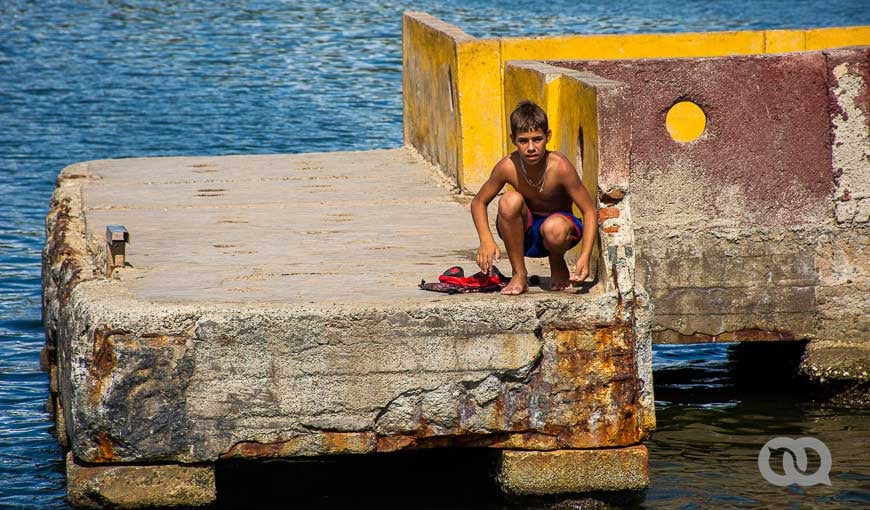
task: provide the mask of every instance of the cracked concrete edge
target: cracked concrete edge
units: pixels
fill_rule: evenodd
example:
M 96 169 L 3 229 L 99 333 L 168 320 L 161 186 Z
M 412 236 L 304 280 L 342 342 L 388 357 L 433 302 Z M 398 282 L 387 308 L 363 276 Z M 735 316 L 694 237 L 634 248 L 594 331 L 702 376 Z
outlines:
M 636 279 L 635 283 L 632 325 L 637 353 L 637 374 L 640 386 L 640 421 L 642 429 L 650 434 L 655 430 L 656 426 L 655 404 L 654 393 L 652 353 L 652 326 L 654 309 L 648 294 L 641 284 Z
M 628 183 L 618 182 L 607 189 L 599 189 L 598 197 L 599 217 L 599 233 L 602 249 L 602 257 L 607 276 L 606 287 L 608 291 L 616 292 L 619 297 L 619 305 L 631 325 L 635 339 L 637 375 L 640 387 L 640 399 L 641 427 L 648 433 L 652 432 L 656 425 L 652 367 L 652 338 L 653 306 L 643 280 L 644 272 L 638 270 L 638 252 L 636 247 L 631 205 L 631 194 Z
M 100 272 L 93 262 L 93 253 L 85 238 L 86 225 L 82 209 L 82 183 L 99 178 L 89 171 L 88 163 L 75 163 L 60 171 L 45 220 L 46 242 L 42 252 L 42 315 L 45 333 L 45 343 L 40 357 L 42 369 L 49 372 L 51 381 L 48 400 L 56 426 L 56 434 L 61 445 L 65 447 L 69 445 L 66 425 L 70 420 L 69 407 L 62 399 L 60 381 L 64 380 L 68 371 L 59 360 L 58 344 L 59 330 L 58 326 L 75 289 L 79 284 L 96 278 Z
M 619 322 L 616 312 L 617 298 L 615 294 L 604 294 L 576 300 L 548 298 L 513 300 L 468 300 L 458 307 L 456 303 L 435 302 L 408 307 L 401 303 L 391 306 L 345 305 L 339 308 L 326 304 L 321 306 L 271 302 L 249 303 L 193 303 L 153 302 L 137 299 L 129 294 L 118 282 L 110 279 L 80 281 L 71 292 L 69 302 L 71 307 L 88 318 L 89 323 L 109 325 L 114 328 L 140 333 L 175 332 L 191 331 L 203 320 L 240 320 L 260 317 L 270 320 L 291 320 L 314 324 L 318 321 L 329 321 L 333 324 L 366 322 L 381 327 L 396 327 L 408 322 L 428 323 L 430 327 L 446 334 L 464 334 L 471 328 L 475 331 L 509 332 L 514 331 L 531 332 L 538 328 L 549 329 L 571 329 L 581 324 L 584 328 Z
M 552 339 L 546 344 L 550 359 L 544 371 L 538 370 L 542 348 L 536 341 L 537 355 L 522 349 L 508 358 L 531 359 L 510 369 L 480 367 L 463 374 L 412 377 L 394 374 L 408 390 L 383 403 L 388 421 L 375 420 L 363 411 L 337 410 L 342 415 L 318 417 L 315 409 L 302 402 L 304 414 L 276 417 L 284 428 L 277 428 L 253 419 L 228 428 L 209 422 L 214 415 L 219 422 L 223 413 L 202 412 L 215 397 L 222 402 L 222 382 L 203 379 L 212 364 L 221 360 L 256 374 L 264 370 L 259 362 L 251 364 L 244 352 L 257 357 L 263 350 L 244 338 L 231 356 L 223 352 L 219 335 L 231 333 L 232 325 L 228 329 L 196 334 L 196 339 L 182 334 L 169 338 L 145 334 L 138 338 L 117 330 L 87 332 L 87 328 L 65 332 L 63 339 L 82 339 L 63 346 L 60 364 L 69 376 L 60 380 L 61 392 L 69 405 L 71 446 L 78 457 L 89 462 L 176 460 L 183 462 L 208 461 L 224 455 L 262 457 L 356 453 L 439 446 L 476 446 L 536 449 L 577 448 L 636 443 L 645 435 L 638 401 L 608 401 L 604 424 L 589 430 L 567 426 L 575 418 L 586 424 L 588 412 L 572 419 L 569 402 L 586 399 L 598 403 L 596 394 L 558 397 L 558 391 L 570 391 L 578 382 L 570 367 L 584 365 L 587 354 L 564 351 L 581 340 L 583 349 L 615 342 L 622 364 L 608 357 L 619 374 L 608 375 L 606 363 L 584 376 L 582 387 L 596 387 L 596 379 L 625 381 L 613 389 L 614 395 L 637 400 L 634 386 L 635 358 L 622 352 L 631 348 L 630 327 L 618 325 L 619 333 L 602 326 L 600 342 L 592 330 L 574 340 L 575 331 L 544 333 Z M 139 405 L 133 420 L 146 426 L 129 428 L 131 388 L 141 402 L 156 382 L 160 388 L 160 416 L 143 415 Z M 484 383 L 488 380 L 498 386 L 504 402 L 494 402 Z M 348 390 L 346 377 L 334 374 L 321 378 Z M 137 374 L 144 366 L 154 380 L 145 387 Z M 191 342 L 202 343 L 203 358 L 192 351 Z M 491 335 L 475 335 L 487 344 L 497 340 Z M 79 318 L 73 317 L 64 322 L 73 329 Z M 287 345 L 288 339 L 270 342 L 270 346 Z M 558 341 L 561 357 L 551 360 Z M 185 390 L 192 375 L 198 383 Z M 608 399 L 610 385 L 605 384 L 603 398 Z M 259 334 L 267 329 L 262 324 L 253 328 Z M 544 398 L 552 385 L 555 398 Z M 384 344 L 396 342 L 395 337 L 384 337 Z M 530 374 L 541 381 L 530 386 Z M 311 328 L 289 328 L 297 333 Z M 551 422 L 551 429 L 536 430 Z M 336 340 L 334 331 L 325 335 Z M 523 428 L 524 419 L 533 420 Z M 615 408 L 625 412 L 610 414 Z M 557 336 L 568 335 L 559 343 Z
M 43 279 L 47 277 L 54 279 L 55 284 L 62 286 L 61 290 L 66 297 L 78 283 L 96 278 L 100 272 L 93 262 L 93 254 L 85 236 L 86 228 L 82 205 L 82 181 L 97 179 L 89 170 L 87 163 L 76 163 L 63 169 L 57 179 L 56 187 L 51 197 L 49 209 L 45 221 L 46 242 L 42 253 Z

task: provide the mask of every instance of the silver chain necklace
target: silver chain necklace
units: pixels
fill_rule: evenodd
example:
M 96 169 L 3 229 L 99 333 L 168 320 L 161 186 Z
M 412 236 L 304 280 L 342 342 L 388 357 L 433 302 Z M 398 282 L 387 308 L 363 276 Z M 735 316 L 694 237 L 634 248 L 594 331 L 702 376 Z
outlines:
M 534 183 L 528 176 L 526 167 L 522 156 L 518 155 L 520 163 L 521 171 L 527 183 L 532 187 L 538 190 L 539 193 L 541 193 L 543 189 L 544 182 L 548 168 L 547 162 L 546 160 L 549 152 L 545 152 L 544 165 L 544 170 L 538 183 Z

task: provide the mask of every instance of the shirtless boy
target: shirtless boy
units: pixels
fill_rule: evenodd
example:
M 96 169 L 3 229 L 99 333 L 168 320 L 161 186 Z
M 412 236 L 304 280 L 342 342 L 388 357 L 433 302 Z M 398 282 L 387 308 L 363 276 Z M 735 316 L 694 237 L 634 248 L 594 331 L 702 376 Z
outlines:
M 499 201 L 496 224 L 499 236 L 503 239 L 512 269 L 511 281 L 500 292 L 507 295 L 517 295 L 528 291 L 527 274 L 524 257 L 549 257 L 551 272 L 550 290 L 563 290 L 569 288 L 572 282 L 582 282 L 589 275 L 589 262 L 597 230 L 597 209 L 581 182 L 573 164 L 561 153 L 547 151 L 546 146 L 551 137 L 546 114 L 542 108 L 529 101 L 522 101 L 510 115 L 511 139 L 517 150 L 497 163 L 471 204 L 471 213 L 480 241 L 476 261 L 482 270 L 489 272 L 501 254 L 489 226 L 486 208 L 507 183 L 514 189 L 505 192 Z M 581 251 L 573 276 L 569 270 L 564 258 L 565 253 L 582 240 Z M 586 221 L 582 222 L 572 214 L 572 204 L 577 205 Z

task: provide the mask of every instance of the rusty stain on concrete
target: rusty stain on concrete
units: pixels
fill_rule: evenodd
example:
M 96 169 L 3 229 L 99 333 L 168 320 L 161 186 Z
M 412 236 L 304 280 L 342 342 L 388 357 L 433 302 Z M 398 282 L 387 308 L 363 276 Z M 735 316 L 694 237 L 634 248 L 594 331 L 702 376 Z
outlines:
M 302 456 L 369 453 L 377 451 L 375 434 L 370 432 L 343 432 L 321 431 L 298 436 L 287 440 L 263 443 L 254 441 L 245 441 L 236 444 L 220 457 L 225 458 L 284 458 Z
M 110 436 L 104 432 L 99 432 L 97 435 L 98 454 L 94 460 L 99 463 L 104 462 L 110 462 L 118 459 L 115 455 L 113 442 Z
M 460 390 L 452 416 L 458 416 L 458 420 L 445 418 L 432 423 L 427 417 L 427 407 L 436 404 L 425 394 L 417 394 L 391 404 L 412 422 L 403 421 L 403 427 L 413 430 L 413 434 L 404 433 L 400 440 L 378 437 L 378 451 L 387 451 L 399 448 L 428 447 L 432 440 L 465 445 L 505 447 L 535 449 L 581 448 L 596 444 L 615 445 L 633 444 L 645 437 L 635 416 L 640 402 L 636 384 L 624 384 L 636 376 L 631 327 L 616 325 L 584 330 L 552 330 L 543 332 L 544 344 L 542 355 L 525 377 L 515 379 L 502 377 L 491 397 L 481 402 Z M 383 415 L 392 422 L 393 411 L 389 408 Z M 474 437 L 474 432 L 485 432 L 489 435 Z
M 93 342 L 92 361 L 90 365 L 91 372 L 96 379 L 103 379 L 110 374 L 115 365 L 114 344 L 113 335 L 125 335 L 127 332 L 123 330 L 114 330 L 107 327 L 95 328 L 93 335 L 94 340 Z

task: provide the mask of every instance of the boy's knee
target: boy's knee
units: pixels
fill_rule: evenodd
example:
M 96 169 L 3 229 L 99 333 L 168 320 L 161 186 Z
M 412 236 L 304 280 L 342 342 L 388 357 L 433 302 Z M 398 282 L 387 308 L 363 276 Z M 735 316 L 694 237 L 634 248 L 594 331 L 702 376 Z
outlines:
M 547 248 L 551 250 L 565 246 L 569 243 L 569 238 L 572 226 L 565 220 L 558 216 L 553 216 L 546 220 L 541 226 L 540 231 L 544 242 Z
M 523 196 L 517 192 L 512 190 L 504 193 L 499 200 L 498 207 L 498 213 L 503 216 L 508 215 L 515 215 L 520 213 L 525 203 Z

